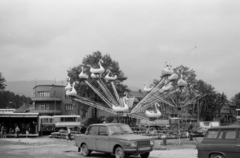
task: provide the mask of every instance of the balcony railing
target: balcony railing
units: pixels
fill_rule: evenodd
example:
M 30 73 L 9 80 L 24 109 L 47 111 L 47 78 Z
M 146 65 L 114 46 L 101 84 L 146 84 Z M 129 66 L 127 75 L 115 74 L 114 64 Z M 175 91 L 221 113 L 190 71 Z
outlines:
M 60 101 L 63 99 L 60 97 L 34 97 L 33 96 L 32 101 Z

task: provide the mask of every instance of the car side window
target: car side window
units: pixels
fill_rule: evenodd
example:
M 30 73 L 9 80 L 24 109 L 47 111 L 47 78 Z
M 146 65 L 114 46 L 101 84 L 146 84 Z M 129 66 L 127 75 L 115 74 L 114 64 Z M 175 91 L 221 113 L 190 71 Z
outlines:
M 106 137 L 107 133 L 107 128 L 104 126 L 100 126 L 99 129 L 99 135 L 105 135 Z
M 98 126 L 94 126 L 90 127 L 88 134 L 89 135 L 98 135 Z
M 236 130 L 229 130 L 227 131 L 226 131 L 225 135 L 225 139 L 235 139 L 236 137 Z
M 216 139 L 218 135 L 219 131 L 217 130 L 209 130 L 206 135 L 206 138 L 211 139 Z

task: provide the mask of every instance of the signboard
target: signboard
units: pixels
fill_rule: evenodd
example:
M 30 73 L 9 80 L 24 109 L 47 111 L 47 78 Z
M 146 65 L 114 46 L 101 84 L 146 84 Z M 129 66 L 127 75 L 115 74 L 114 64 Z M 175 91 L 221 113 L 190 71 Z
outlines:
M 124 113 L 122 112 L 117 112 L 117 115 L 123 116 Z
M 122 116 L 127 116 L 127 113 L 121 112 L 117 112 L 117 115 Z

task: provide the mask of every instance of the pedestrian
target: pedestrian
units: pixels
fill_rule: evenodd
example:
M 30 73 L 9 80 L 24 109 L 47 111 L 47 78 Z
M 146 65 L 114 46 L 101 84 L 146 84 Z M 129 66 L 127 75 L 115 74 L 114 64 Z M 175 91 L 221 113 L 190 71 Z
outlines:
M 20 130 L 18 126 L 18 124 L 15 129 L 15 135 L 18 139 L 20 131 Z
M 26 138 L 28 138 L 29 133 L 30 129 L 30 125 L 28 123 L 26 126 Z
M 72 139 L 71 138 L 71 131 L 69 127 L 67 127 L 68 137 L 68 138 L 71 142 Z
M 192 121 L 190 121 L 188 127 L 188 132 L 191 133 L 193 128 L 193 124 Z
M 0 123 L 0 138 L 2 138 L 3 133 L 2 129 L 3 125 L 2 127 Z
M 7 129 L 8 128 L 4 127 L 3 132 L 3 138 L 6 138 Z
M 86 128 L 84 124 L 82 124 L 81 127 L 80 131 L 82 135 L 83 134 L 84 134 L 87 128 Z

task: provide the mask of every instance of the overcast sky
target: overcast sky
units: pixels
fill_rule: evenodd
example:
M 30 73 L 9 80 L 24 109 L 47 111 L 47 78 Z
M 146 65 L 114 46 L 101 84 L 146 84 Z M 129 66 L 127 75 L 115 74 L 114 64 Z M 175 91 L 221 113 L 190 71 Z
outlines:
M 124 83 L 130 86 L 142 88 L 144 82 L 152 83 L 153 79 L 158 79 L 167 60 L 175 67 L 182 65 L 186 66 L 196 71 L 197 79 L 201 79 L 210 84 L 220 93 L 224 92 L 230 98 L 240 91 L 239 87 L 240 75 L 239 71 L 240 65 L 240 0 L 214 0 L 184 0 L 160 0 L 77 0 L 0 0 L 0 71 L 7 81 L 16 81 L 21 80 L 28 81 L 37 79 L 38 80 L 63 80 L 67 78 L 67 70 L 80 64 L 85 56 L 91 54 L 96 51 L 100 51 L 104 55 L 109 53 L 113 60 L 118 61 L 121 69 L 128 78 Z

